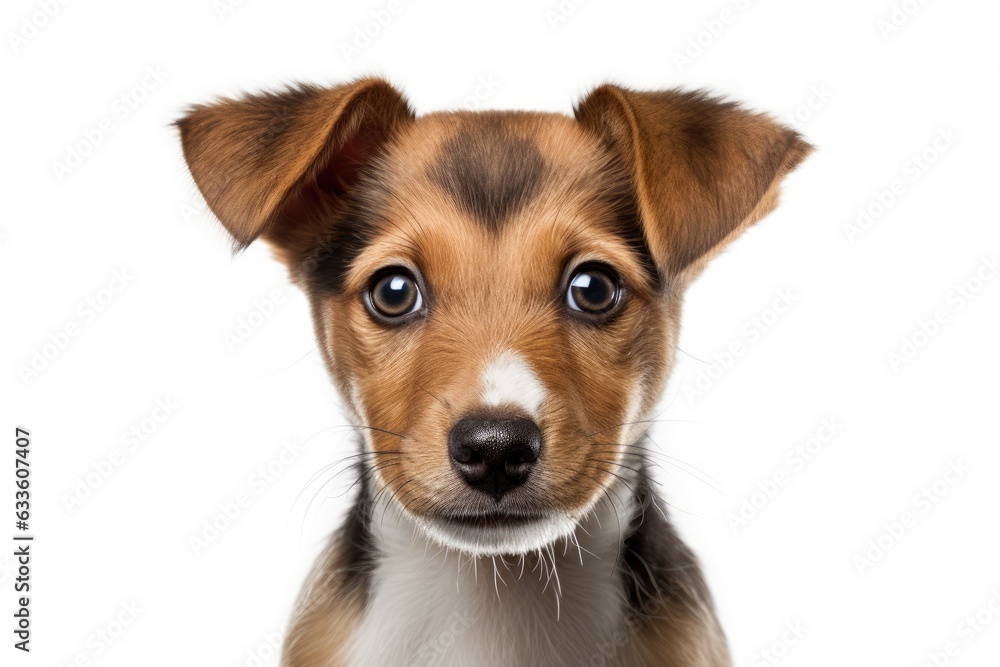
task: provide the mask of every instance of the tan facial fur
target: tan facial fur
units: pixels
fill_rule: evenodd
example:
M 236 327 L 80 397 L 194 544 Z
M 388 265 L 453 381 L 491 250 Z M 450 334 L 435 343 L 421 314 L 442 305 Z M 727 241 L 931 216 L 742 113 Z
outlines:
M 614 213 L 601 201 L 611 179 L 622 178 L 601 161 L 602 147 L 570 119 L 556 115 L 524 115 L 505 120 L 513 132 L 537 145 L 545 166 L 540 187 L 531 202 L 494 229 L 466 213 L 430 176 L 449 137 L 484 121 L 480 116 L 431 115 L 419 120 L 394 145 L 383 166 L 394 195 L 385 208 L 383 227 L 350 267 L 341 294 L 314 296 L 333 372 L 368 427 L 367 440 L 385 468 L 380 477 L 414 516 L 427 517 L 492 504 L 493 500 L 466 487 L 448 463 L 448 431 L 464 414 L 485 411 L 483 375 L 498 358 L 511 357 L 529 367 L 545 396 L 534 418 L 543 432 L 542 457 L 528 484 L 503 502 L 511 511 L 557 512 L 576 517 L 592 503 L 616 471 L 624 422 L 634 421 L 641 408 L 636 397 L 656 396 L 666 373 L 670 345 L 668 310 L 641 259 L 614 231 Z M 424 280 L 427 317 L 397 328 L 374 322 L 362 303 L 372 276 L 385 266 L 409 266 Z M 572 316 L 565 303 L 565 273 L 585 261 L 599 261 L 616 269 L 625 287 L 624 303 L 610 322 L 597 325 Z M 524 413 L 523 406 L 512 404 L 503 408 Z

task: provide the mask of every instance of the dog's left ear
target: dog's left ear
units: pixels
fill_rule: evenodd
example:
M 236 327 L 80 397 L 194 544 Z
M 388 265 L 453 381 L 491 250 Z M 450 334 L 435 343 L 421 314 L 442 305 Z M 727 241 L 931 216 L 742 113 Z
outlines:
M 704 93 L 675 91 L 638 92 L 607 84 L 592 91 L 575 109 L 576 118 L 606 144 L 632 176 L 648 245 L 660 270 L 667 276 L 692 275 L 701 270 L 706 260 L 748 226 L 776 207 L 779 182 L 808 155 L 812 148 L 796 133 L 764 115 L 748 112 L 733 104 L 708 97 Z
M 258 238 L 266 239 L 288 261 L 310 248 L 341 211 L 346 196 L 365 169 L 399 130 L 413 121 L 414 113 L 401 93 L 381 78 L 370 77 L 331 87 L 301 85 L 279 92 L 253 95 L 197 106 L 178 122 L 184 155 L 195 181 L 211 210 L 233 237 L 234 250 L 240 250 Z

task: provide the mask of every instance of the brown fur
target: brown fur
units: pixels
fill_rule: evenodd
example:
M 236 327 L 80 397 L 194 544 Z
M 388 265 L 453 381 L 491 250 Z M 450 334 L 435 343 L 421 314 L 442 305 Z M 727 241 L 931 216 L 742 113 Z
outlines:
M 716 251 L 776 205 L 778 183 L 811 149 L 798 135 L 766 117 L 697 93 L 633 91 L 605 84 L 579 103 L 575 119 L 555 114 L 504 112 L 432 114 L 416 118 L 398 91 L 376 78 L 330 88 L 307 87 L 197 107 L 179 123 L 186 160 L 205 199 L 241 248 L 259 236 L 268 240 L 310 297 L 320 348 L 340 393 L 367 433 L 373 454 L 369 492 L 387 489 L 413 517 L 440 517 L 455 507 L 474 508 L 486 503 L 458 480 L 447 457 L 447 433 L 456 420 L 480 407 L 474 387 L 493 353 L 510 349 L 529 361 L 548 392 L 540 419 L 546 447 L 530 483 L 504 499 L 506 510 L 581 512 L 612 483 L 633 451 L 617 439 L 637 389 L 647 410 L 659 396 L 672 365 L 684 288 Z M 666 560 L 662 569 L 640 558 L 629 564 L 638 586 L 636 640 L 622 651 L 621 664 L 717 667 L 728 663 L 727 648 L 695 561 L 665 521 L 629 538 Z M 365 608 L 364 578 L 349 539 L 330 548 L 304 591 L 282 663 L 291 666 L 335 664 Z M 564 272 L 583 259 L 599 259 L 615 268 L 628 295 L 621 309 L 600 325 L 572 318 L 561 301 Z M 429 314 L 411 325 L 389 328 L 370 317 L 361 301 L 375 271 L 399 263 L 412 268 L 425 288 Z
M 605 84 L 594 91 L 576 107 L 576 117 L 603 138 L 625 161 L 636 176 L 636 187 L 644 219 L 649 227 L 650 243 L 662 268 L 676 275 L 724 242 L 735 231 L 757 220 L 772 209 L 777 201 L 771 198 L 763 209 L 756 209 L 770 189 L 806 157 L 812 148 L 795 132 L 783 127 L 765 115 L 748 113 L 733 103 L 711 98 L 700 92 L 636 92 Z

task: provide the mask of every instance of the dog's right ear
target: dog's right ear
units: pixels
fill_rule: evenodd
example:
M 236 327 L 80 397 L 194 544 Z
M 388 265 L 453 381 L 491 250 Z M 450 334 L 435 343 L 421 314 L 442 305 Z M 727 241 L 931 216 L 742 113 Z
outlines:
M 775 208 L 780 181 L 810 153 L 812 147 L 795 132 L 765 115 L 748 112 L 737 105 L 701 93 L 674 90 L 643 92 L 606 84 L 592 91 L 575 109 L 577 119 L 600 138 L 631 174 L 648 245 L 660 271 L 667 277 L 693 277 L 704 265 L 705 261 L 746 228 Z
M 252 95 L 194 107 L 178 121 L 184 156 L 192 175 L 207 204 L 233 237 L 236 252 L 261 236 L 289 257 L 308 249 L 338 209 L 363 168 L 393 134 L 415 117 L 403 95 L 380 78 L 366 78 L 331 88 L 301 85 L 282 92 Z

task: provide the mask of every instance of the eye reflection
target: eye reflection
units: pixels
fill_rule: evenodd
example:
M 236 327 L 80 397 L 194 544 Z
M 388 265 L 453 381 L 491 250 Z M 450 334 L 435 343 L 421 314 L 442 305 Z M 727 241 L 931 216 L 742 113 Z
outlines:
M 567 292 L 567 304 L 574 310 L 589 314 L 602 314 L 612 309 L 618 302 L 620 295 L 620 289 L 616 280 L 611 277 L 607 271 L 599 268 L 588 268 L 578 272 L 571 278 Z
M 422 295 L 415 279 L 408 273 L 401 270 L 388 273 L 378 280 L 370 290 L 368 300 L 372 309 L 379 315 L 388 319 L 397 319 L 419 310 L 422 306 Z

